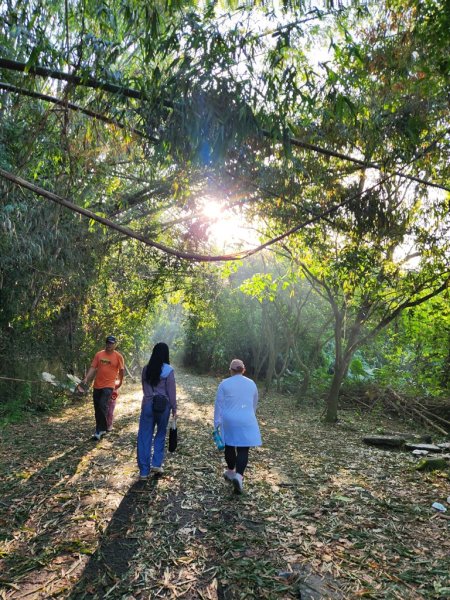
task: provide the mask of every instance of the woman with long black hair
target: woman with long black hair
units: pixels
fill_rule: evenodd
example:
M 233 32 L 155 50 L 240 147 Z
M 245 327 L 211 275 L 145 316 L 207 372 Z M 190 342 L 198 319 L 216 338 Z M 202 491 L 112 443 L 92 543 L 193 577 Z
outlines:
M 168 344 L 161 342 L 155 345 L 148 363 L 142 371 L 142 378 L 143 396 L 137 442 L 137 459 L 141 479 L 147 479 L 151 471 L 160 475 L 163 471 L 164 450 L 166 433 L 170 413 L 176 418 L 177 413 L 176 390 L 174 371 L 170 365 Z

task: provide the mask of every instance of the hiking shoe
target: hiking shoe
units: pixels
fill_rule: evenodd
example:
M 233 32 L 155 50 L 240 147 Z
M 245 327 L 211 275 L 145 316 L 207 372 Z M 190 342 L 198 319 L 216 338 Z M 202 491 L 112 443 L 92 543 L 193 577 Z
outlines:
M 106 431 L 101 431 L 99 432 L 95 432 L 92 437 L 92 440 L 99 441 L 100 441 L 102 437 L 106 434 Z
M 233 480 L 235 476 L 235 471 L 233 470 L 228 469 L 223 472 L 223 476 L 226 481 L 229 482 L 233 481 Z
M 241 474 L 236 473 L 232 481 L 234 488 L 234 492 L 237 494 L 242 494 L 243 492 L 243 478 Z
M 149 475 L 140 475 L 139 479 L 142 481 L 145 481 L 149 479 Z
M 151 466 L 151 471 L 156 474 L 162 474 L 164 470 L 163 471 L 163 467 L 159 467 L 153 466 L 152 468 Z

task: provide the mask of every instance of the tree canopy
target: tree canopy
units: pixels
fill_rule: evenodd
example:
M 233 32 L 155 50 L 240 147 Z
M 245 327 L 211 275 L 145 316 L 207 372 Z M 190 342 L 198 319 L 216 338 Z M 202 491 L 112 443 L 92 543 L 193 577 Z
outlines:
M 297 332 L 295 341 L 272 346 L 265 369 L 270 377 L 288 364 L 294 354 L 304 376 L 318 361 L 317 349 L 334 337 L 334 377 L 328 397 L 327 419 L 336 419 L 337 395 L 356 351 L 407 310 L 447 291 L 450 272 L 448 190 L 448 14 L 442 1 L 325 2 L 239 3 L 231 2 L 56 2 L 39 0 L 5 2 L 0 12 L 0 129 L 1 224 L 0 347 L 8 377 L 15 377 L 20 356 L 42 368 L 42 359 L 65 370 L 80 370 L 86 357 L 110 329 L 121 330 L 124 349 L 131 357 L 145 345 L 145 324 L 160 302 L 183 290 L 197 331 L 198 306 L 212 301 L 210 282 L 218 277 L 216 264 L 271 253 L 278 262 L 271 280 L 249 274 L 244 293 L 258 300 L 266 328 L 270 310 L 282 311 L 285 325 Z M 207 198 L 215 198 L 224 214 L 237 213 L 243 226 L 257 228 L 259 238 L 243 247 L 222 247 L 208 236 L 212 222 L 202 209 Z M 269 286 L 289 280 L 292 297 L 313 299 L 322 309 L 309 352 L 302 353 L 298 338 L 302 330 L 285 296 L 287 287 L 275 285 L 276 304 Z M 263 351 L 249 340 L 255 358 Z

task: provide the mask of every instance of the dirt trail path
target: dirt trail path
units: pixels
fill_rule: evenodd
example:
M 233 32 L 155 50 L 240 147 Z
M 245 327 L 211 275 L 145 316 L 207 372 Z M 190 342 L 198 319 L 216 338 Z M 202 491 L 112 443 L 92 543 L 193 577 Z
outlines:
M 26 424 L 10 426 L 2 433 L 0 452 L 0 599 L 5 600 L 69 599 L 113 599 L 136 600 L 158 598 L 214 599 L 369 598 L 415 599 L 448 597 L 450 562 L 449 520 L 435 517 L 430 503 L 450 496 L 448 481 L 442 474 L 422 475 L 412 469 L 415 460 L 411 455 L 369 448 L 361 445 L 361 433 L 381 425 L 381 417 L 371 423 L 353 418 L 353 425 L 330 427 L 320 424 L 317 410 L 296 409 L 290 399 L 272 394 L 261 398 L 259 416 L 265 446 L 251 451 L 245 495 L 236 497 L 221 476 L 224 461 L 210 440 L 213 403 L 217 380 L 178 372 L 180 443 L 177 452 L 166 460 L 164 477 L 138 482 L 134 450 L 140 405 L 140 390 L 129 386 L 118 401 L 114 433 L 97 444 L 89 440 L 93 419 L 90 399 L 74 403 L 56 416 L 32 419 Z

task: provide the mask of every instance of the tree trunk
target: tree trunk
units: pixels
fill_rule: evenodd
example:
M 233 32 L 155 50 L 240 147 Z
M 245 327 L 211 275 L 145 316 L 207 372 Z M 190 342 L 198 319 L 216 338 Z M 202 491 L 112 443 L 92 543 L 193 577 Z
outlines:
M 338 405 L 339 392 L 346 373 L 347 368 L 345 364 L 341 363 L 340 365 L 336 365 L 334 374 L 330 389 L 326 401 L 326 405 L 325 422 L 330 423 L 336 423 L 337 419 Z
M 265 336 L 268 355 L 267 362 L 267 367 L 265 377 L 265 391 L 267 392 L 270 388 L 275 372 L 277 350 L 276 345 L 274 328 L 272 319 L 267 307 L 267 302 L 262 302 L 262 317 L 264 325 L 263 331 Z
M 304 398 L 308 390 L 311 376 L 311 373 L 309 369 L 305 366 L 303 369 L 303 380 L 300 387 L 298 394 L 298 402 Z
M 274 374 L 275 370 L 275 365 L 276 357 L 274 345 L 272 339 L 268 340 L 269 351 L 267 364 L 267 368 L 265 378 L 265 391 L 267 392 L 270 388 Z

